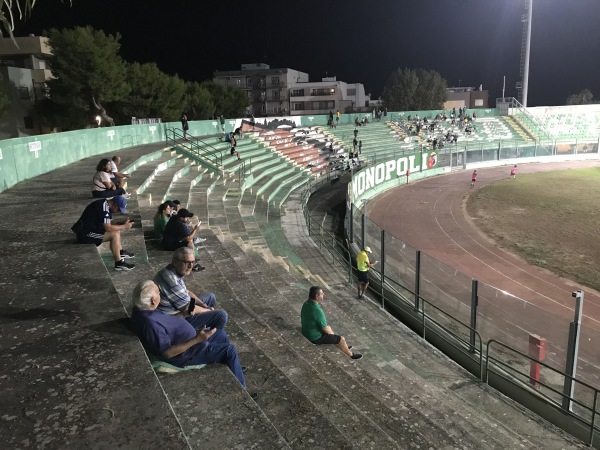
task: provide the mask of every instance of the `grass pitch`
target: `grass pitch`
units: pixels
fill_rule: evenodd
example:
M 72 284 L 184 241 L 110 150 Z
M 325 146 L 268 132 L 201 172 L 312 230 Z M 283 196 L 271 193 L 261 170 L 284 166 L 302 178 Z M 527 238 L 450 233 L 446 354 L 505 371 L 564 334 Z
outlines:
M 497 245 L 517 254 L 530 263 L 545 268 L 565 278 L 600 291 L 600 168 L 591 168 L 520 175 L 515 179 L 506 179 L 483 187 L 471 193 L 467 202 L 467 211 L 479 228 L 495 241 Z

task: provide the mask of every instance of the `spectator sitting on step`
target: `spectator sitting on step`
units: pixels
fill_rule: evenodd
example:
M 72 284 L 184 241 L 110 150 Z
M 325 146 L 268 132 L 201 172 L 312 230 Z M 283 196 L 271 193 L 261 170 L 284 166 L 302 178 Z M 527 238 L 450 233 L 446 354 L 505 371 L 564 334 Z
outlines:
M 243 137 L 243 133 L 241 125 L 240 127 L 236 128 L 234 132 L 234 136 L 237 136 L 241 139 Z
M 324 293 L 322 288 L 318 286 L 312 286 L 309 291 L 309 298 L 304 303 L 301 310 L 301 316 L 302 334 L 311 342 L 316 345 L 335 345 L 345 354 L 355 360 L 363 358 L 361 354 L 351 352 L 352 347 L 348 345 L 344 337 L 339 335 L 334 334 L 333 330 L 328 324 L 324 313 L 322 309 L 321 304 L 324 298 Z
M 175 199 L 171 202 L 173 203 L 170 216 L 173 217 L 174 217 L 181 208 L 181 203 L 179 200 Z
M 169 363 L 179 367 L 194 365 L 219 363 L 226 364 L 245 390 L 246 386 L 244 370 L 241 366 L 236 348 L 229 341 L 226 333 L 222 328 L 214 327 L 207 329 L 203 326 L 195 326 L 189 321 L 177 315 L 166 314 L 159 308 L 162 301 L 160 289 L 153 281 L 147 280 L 140 283 L 134 288 L 132 298 L 134 305 L 131 317 L 131 325 L 133 330 L 147 350 L 155 356 Z M 188 255 L 193 258 L 193 254 Z
M 154 280 L 159 289 L 161 299 L 158 309 L 166 314 L 182 316 L 198 330 L 205 327 L 223 329 L 228 319 L 227 313 L 223 310 L 215 310 L 216 297 L 214 293 L 206 293 L 198 296 L 187 289 L 183 278 L 191 274 L 192 268 L 196 263 L 193 251 L 185 246 L 173 252 L 172 262 L 155 275 Z
M 115 263 L 114 270 L 128 271 L 134 268 L 136 265 L 125 262 L 125 258 L 133 258 L 134 254 L 122 249 L 120 231 L 132 228 L 133 224 L 133 220 L 126 219 L 123 223 L 115 224 L 112 223 L 112 214 L 120 211 L 126 213 L 123 198 L 118 196 L 110 199 L 95 200 L 86 207 L 78 221 L 70 228 L 76 235 L 79 242 L 85 244 L 94 244 L 98 246 L 104 242 L 110 242 L 110 247 Z
M 111 180 L 111 170 L 112 168 L 110 160 L 105 158 L 99 162 L 96 168 L 96 172 L 93 177 L 92 196 L 96 198 L 107 198 L 117 196 L 122 196 L 127 194 L 125 190 L 116 186 Z
M 159 205 L 156 213 L 154 217 L 154 231 L 156 239 L 162 240 L 163 236 L 164 229 L 170 218 L 175 205 L 172 201 L 167 200 L 167 201 Z
M 177 215 L 171 218 L 167 223 L 164 229 L 162 242 L 164 249 L 172 251 L 182 247 L 188 247 L 193 253 L 194 249 L 194 241 L 197 233 L 200 227 L 200 221 L 195 227 L 191 227 L 187 219 L 191 218 L 194 214 L 186 209 L 183 208 L 178 211 Z M 197 271 L 204 270 L 204 267 L 199 263 L 193 266 L 192 270 Z
M 118 171 L 118 166 L 121 162 L 120 156 L 114 155 L 110 163 L 111 165 L 111 181 L 118 187 L 123 187 L 123 180 L 132 176 L 130 174 L 122 173 Z

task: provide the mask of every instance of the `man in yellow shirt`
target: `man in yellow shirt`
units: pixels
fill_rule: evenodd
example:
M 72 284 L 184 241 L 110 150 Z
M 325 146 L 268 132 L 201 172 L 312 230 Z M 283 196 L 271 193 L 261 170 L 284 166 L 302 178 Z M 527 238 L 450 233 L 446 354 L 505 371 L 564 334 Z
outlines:
M 368 274 L 369 269 L 375 265 L 378 261 L 370 263 L 368 253 L 372 253 L 371 248 L 367 246 L 356 256 L 358 275 L 357 289 L 358 293 L 358 299 L 362 299 L 365 291 L 368 287 L 369 283 Z

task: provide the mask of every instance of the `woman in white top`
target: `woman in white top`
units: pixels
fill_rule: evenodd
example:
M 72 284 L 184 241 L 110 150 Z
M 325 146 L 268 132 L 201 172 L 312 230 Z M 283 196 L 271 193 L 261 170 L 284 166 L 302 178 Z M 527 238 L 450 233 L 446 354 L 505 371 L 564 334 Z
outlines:
M 102 159 L 97 166 L 95 175 L 93 177 L 92 196 L 96 198 L 107 198 L 126 194 L 125 190 L 116 186 L 111 180 L 111 165 L 109 159 Z

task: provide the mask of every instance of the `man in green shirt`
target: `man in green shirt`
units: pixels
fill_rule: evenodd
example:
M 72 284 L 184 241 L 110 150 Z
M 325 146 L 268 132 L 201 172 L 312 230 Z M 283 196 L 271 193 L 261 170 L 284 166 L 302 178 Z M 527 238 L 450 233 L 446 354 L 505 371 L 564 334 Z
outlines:
M 362 358 L 361 354 L 351 352 L 352 346 L 348 346 L 344 337 L 339 335 L 334 334 L 333 330 L 327 323 L 325 315 L 320 305 L 324 297 L 324 293 L 321 287 L 317 286 L 312 286 L 309 291 L 309 298 L 302 306 L 301 314 L 302 334 L 315 345 L 335 345 L 344 353 L 353 359 L 357 360 Z

